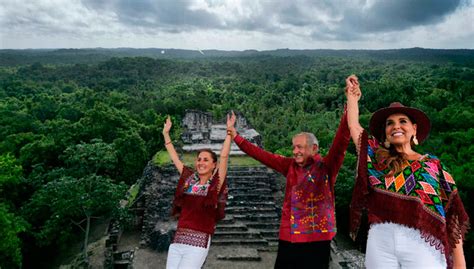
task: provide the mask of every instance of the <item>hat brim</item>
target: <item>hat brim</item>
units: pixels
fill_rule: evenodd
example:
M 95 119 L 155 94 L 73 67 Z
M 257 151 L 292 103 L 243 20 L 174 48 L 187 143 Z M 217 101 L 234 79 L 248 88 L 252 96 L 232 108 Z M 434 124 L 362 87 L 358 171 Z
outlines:
M 386 120 L 390 115 L 399 113 L 407 115 L 417 126 L 416 136 L 418 141 L 421 143 L 428 137 L 431 127 L 430 119 L 424 112 L 418 109 L 409 107 L 386 107 L 378 110 L 374 112 L 370 120 L 369 126 L 371 134 L 381 142 L 385 137 L 385 128 Z

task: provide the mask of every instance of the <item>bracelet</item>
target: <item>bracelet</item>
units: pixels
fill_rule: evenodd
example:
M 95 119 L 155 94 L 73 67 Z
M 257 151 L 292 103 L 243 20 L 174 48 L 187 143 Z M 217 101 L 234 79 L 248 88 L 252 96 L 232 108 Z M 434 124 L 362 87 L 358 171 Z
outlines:
M 169 142 L 165 142 L 165 146 L 172 143 L 172 141 L 167 141 Z

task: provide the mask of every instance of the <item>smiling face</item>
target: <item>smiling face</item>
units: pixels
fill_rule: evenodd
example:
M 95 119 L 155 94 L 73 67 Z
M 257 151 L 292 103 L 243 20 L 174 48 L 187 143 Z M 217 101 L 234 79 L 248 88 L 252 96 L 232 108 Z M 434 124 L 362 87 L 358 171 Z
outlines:
M 205 151 L 201 151 L 198 155 L 196 159 L 195 164 L 196 170 L 199 175 L 205 175 L 212 174 L 213 171 L 217 164 L 217 160 L 214 160 L 212 154 L 209 152 Z
M 396 146 L 401 145 L 410 145 L 413 136 L 416 135 L 416 131 L 417 125 L 413 123 L 407 115 L 399 113 L 395 114 L 391 114 L 386 120 L 385 125 L 385 134 L 388 141 L 392 144 Z
M 315 153 L 317 149 L 317 145 L 309 145 L 307 141 L 307 137 L 303 135 L 299 135 L 294 137 L 292 141 L 293 143 L 293 157 L 298 166 L 303 166 L 310 157 L 315 154 Z

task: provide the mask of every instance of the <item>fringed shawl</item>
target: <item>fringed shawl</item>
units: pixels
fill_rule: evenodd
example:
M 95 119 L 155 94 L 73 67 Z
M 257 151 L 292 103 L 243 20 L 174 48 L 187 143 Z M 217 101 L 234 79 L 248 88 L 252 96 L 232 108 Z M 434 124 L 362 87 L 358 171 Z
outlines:
M 444 254 L 449 268 L 453 267 L 453 249 L 459 241 L 464 239 L 469 227 L 469 218 L 464 208 L 454 181 L 439 160 L 431 155 L 426 162 L 419 161 L 407 162 L 401 172 L 388 177 L 388 168 L 382 164 L 376 163 L 374 146 L 378 147 L 378 142 L 368 136 L 364 129 L 360 137 L 360 146 L 357 167 L 356 181 L 351 202 L 350 223 L 350 234 L 354 241 L 359 229 L 363 212 L 367 211 L 369 218 L 369 223 L 378 223 L 391 222 L 420 230 L 423 239 Z

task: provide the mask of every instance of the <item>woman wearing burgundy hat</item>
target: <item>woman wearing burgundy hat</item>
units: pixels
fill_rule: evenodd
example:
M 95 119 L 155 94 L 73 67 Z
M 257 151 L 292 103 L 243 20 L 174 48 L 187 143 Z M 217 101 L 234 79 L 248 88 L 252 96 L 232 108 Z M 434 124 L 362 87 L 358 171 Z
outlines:
M 174 148 L 169 133 L 173 123 L 168 116 L 163 128 L 163 134 L 165 142 L 165 146 L 180 175 L 173 203 L 172 215 L 178 218 L 178 226 L 172 243 L 169 248 L 166 266 L 167 269 L 173 269 L 184 268 L 188 269 L 195 268 L 201 268 L 207 256 L 209 249 L 212 234 L 214 233 L 217 221 L 224 217 L 224 212 L 227 196 L 226 176 L 227 170 L 227 164 L 232 140 L 228 132 L 223 144 L 220 156 L 220 163 L 217 162 L 217 155 L 209 149 L 203 149 L 198 151 L 195 163 L 195 169 L 185 166 L 179 158 Z M 227 125 L 234 125 L 236 118 L 234 112 L 232 115 L 227 117 Z
M 360 126 L 358 104 L 361 94 L 357 77 L 353 75 L 346 79 L 346 92 L 349 130 L 359 154 L 356 181 L 351 204 L 351 235 L 354 240 L 359 228 L 362 211 L 367 210 L 370 227 L 368 237 L 365 264 L 367 268 L 466 268 L 462 243 L 469 225 L 469 220 L 458 193 L 454 180 L 438 158 L 429 154 L 421 154 L 415 151 L 414 147 L 426 139 L 430 130 L 430 120 L 423 111 L 414 108 L 406 107 L 399 103 L 392 103 L 389 107 L 378 110 L 372 116 L 369 127 L 372 137 Z

